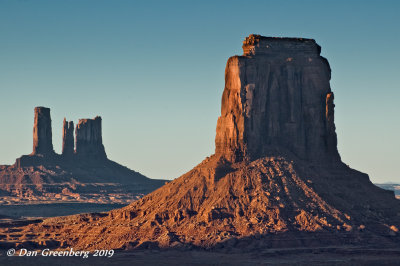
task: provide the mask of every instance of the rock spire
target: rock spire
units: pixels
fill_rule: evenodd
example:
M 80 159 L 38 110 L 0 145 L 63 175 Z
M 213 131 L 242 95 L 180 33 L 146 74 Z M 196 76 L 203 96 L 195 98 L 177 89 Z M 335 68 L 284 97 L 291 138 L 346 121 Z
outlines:
M 63 134 L 62 151 L 62 155 L 65 156 L 73 156 L 74 152 L 74 126 L 73 121 L 66 121 L 65 117 L 64 119 L 63 124 Z
M 50 109 L 45 107 L 36 107 L 34 110 L 35 115 L 34 116 L 33 139 L 33 150 L 32 155 L 40 154 L 43 155 L 53 155 L 54 153 L 52 141 L 52 131 L 51 124 Z

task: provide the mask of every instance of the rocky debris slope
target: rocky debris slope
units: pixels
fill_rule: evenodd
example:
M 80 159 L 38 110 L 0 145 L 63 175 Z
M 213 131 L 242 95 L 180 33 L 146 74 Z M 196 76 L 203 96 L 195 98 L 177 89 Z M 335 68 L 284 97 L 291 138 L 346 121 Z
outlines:
M 244 55 L 230 58 L 227 63 L 221 115 L 218 121 L 216 139 L 216 152 L 189 172 L 124 208 L 105 213 L 53 218 L 21 228 L 3 229 L 2 233 L 8 245 L 33 245 L 37 247 L 50 246 L 62 248 L 73 247 L 78 249 L 187 248 L 198 247 L 242 251 L 251 251 L 269 248 L 313 247 L 345 245 L 400 248 L 400 202 L 394 198 L 393 192 L 376 187 L 369 180 L 367 175 L 352 169 L 341 162 L 337 149 L 333 110 L 333 95 L 329 87 L 330 70 L 327 61 L 320 56 L 320 49 L 314 40 L 286 38 L 269 38 L 251 34 L 243 44 Z M 19 232 L 11 238 L 10 232 Z
M 61 247 L 73 247 L 78 249 L 133 248 L 186 248 L 190 247 L 239 249 L 245 251 L 250 251 L 255 248 L 283 248 L 308 246 L 363 245 L 394 247 L 399 244 L 398 230 L 400 223 L 399 214 L 399 202 L 393 198 L 393 193 L 376 187 L 369 182 L 367 175 L 343 166 L 339 168 L 328 168 L 314 165 L 301 161 L 293 162 L 286 157 L 264 157 L 250 162 L 230 164 L 228 169 L 225 162 L 214 155 L 204 161 L 186 174 L 139 200 L 124 208 L 101 214 L 90 214 L 47 219 L 43 223 L 33 224 L 20 230 L 19 235 L 32 235 L 27 239 L 15 238 L 10 241 L 22 245 L 30 240 L 52 241 Z
M 377 185 L 379 187 L 380 187 L 384 189 L 394 191 L 396 198 L 400 199 L 400 184 L 392 183 L 384 183 L 382 184 L 374 184 Z
M 57 154 L 53 151 L 50 109 L 43 107 L 36 107 L 33 134 L 33 152 L 29 155 L 24 155 L 17 159 L 15 164 L 10 166 L 0 166 L 0 182 L 1 204 L 38 203 L 72 202 L 109 203 L 123 203 L 127 204 L 163 185 L 166 181 L 150 179 L 136 172 L 108 159 L 102 141 L 101 116 L 93 119 L 81 119 L 76 127 L 76 146 L 74 135 L 74 122 L 64 119 L 63 126 L 62 155 Z

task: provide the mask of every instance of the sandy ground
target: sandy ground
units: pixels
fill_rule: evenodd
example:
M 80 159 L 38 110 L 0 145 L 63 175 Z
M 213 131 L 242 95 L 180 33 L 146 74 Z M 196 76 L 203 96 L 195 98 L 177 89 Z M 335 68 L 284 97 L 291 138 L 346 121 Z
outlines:
M 126 206 L 125 204 L 107 204 L 85 203 L 50 203 L 52 204 L 47 204 L 7 205 L 0 205 L 0 218 L 10 218 L 35 217 L 46 217 L 63 216 L 76 214 L 80 213 L 99 212 L 103 212 L 119 208 Z
M 332 248 L 316 249 L 303 249 L 267 250 L 254 253 L 238 253 L 234 254 L 204 251 L 146 251 L 115 251 L 115 255 L 111 258 L 97 257 L 90 256 L 86 259 L 79 257 L 75 258 L 67 257 L 20 257 L 16 256 L 10 257 L 6 256 L 6 251 L 1 251 L 0 260 L 0 265 L 11 265 L 15 266 L 20 265 L 400 265 L 400 249 L 396 250 L 363 249 L 339 247 L 333 247 Z

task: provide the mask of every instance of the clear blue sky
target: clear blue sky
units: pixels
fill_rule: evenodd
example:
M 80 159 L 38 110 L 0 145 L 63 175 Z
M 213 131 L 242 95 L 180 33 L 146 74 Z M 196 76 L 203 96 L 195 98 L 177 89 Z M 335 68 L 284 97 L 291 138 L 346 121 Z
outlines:
M 214 151 L 214 137 L 224 83 L 224 69 L 229 56 L 242 53 L 241 44 L 246 35 L 254 33 L 270 36 L 281 36 L 314 38 L 322 47 L 322 55 L 328 58 L 332 69 L 331 85 L 336 97 L 336 122 L 340 154 L 345 162 L 355 169 L 368 173 L 374 182 L 400 181 L 400 117 L 400 30 L 399 1 L 133 1 L 39 1 L 0 0 L 0 164 L 12 164 L 18 156 L 32 152 L 33 107 L 46 106 L 51 108 L 53 124 L 53 145 L 58 153 L 61 149 L 62 119 L 74 120 L 101 115 L 103 119 L 103 139 L 108 157 L 152 178 L 173 179 L 186 172 Z

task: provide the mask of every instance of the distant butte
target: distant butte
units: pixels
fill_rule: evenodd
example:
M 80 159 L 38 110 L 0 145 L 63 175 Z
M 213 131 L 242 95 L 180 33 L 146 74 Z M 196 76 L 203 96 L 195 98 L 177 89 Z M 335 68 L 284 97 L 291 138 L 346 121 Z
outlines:
M 74 126 L 73 121 L 66 121 L 65 117 L 64 119 L 63 124 L 63 136 L 62 151 L 62 155 L 66 157 L 72 157 L 74 154 Z
M 62 151 L 61 155 L 54 152 L 52 141 L 52 131 L 50 109 L 45 107 L 36 107 L 34 111 L 33 144 L 33 152 L 29 155 L 24 155 L 16 159 L 15 165 L 7 166 L 0 166 L 0 193 L 2 197 L 1 204 L 30 203 L 79 202 L 96 203 L 128 203 L 137 198 L 142 196 L 163 185 L 166 181 L 158 180 L 153 180 L 108 159 L 105 150 L 102 139 L 101 117 L 97 116 L 93 119 L 80 119 L 76 127 L 74 137 L 74 122 L 63 119 Z
M 84 158 L 87 157 L 102 159 L 107 158 L 104 147 L 102 142 L 101 117 L 98 116 L 93 119 L 80 119 L 76 127 L 76 155 Z
M 330 85 L 331 70 L 327 60 L 320 55 L 321 48 L 314 40 L 298 38 L 274 38 L 251 34 L 243 43 L 243 55 L 229 58 L 225 71 L 225 87 L 223 92 L 221 114 L 217 122 L 215 154 L 209 157 L 187 173 L 124 208 L 100 214 L 89 214 L 52 218 L 21 228 L 19 234 L 32 237 L 18 239 L 11 243 L 23 246 L 35 242 L 38 248 L 45 247 L 47 242 L 62 249 L 71 247 L 82 250 L 95 249 L 148 249 L 167 248 L 224 250 L 228 252 L 264 252 L 276 248 L 340 247 L 387 248 L 398 248 L 400 243 L 400 201 L 395 199 L 394 193 L 374 186 L 367 175 L 350 168 L 342 162 L 337 149 L 337 139 L 335 131 L 333 94 Z
M 33 141 L 33 151 L 31 155 L 38 155 L 36 154 L 44 155 L 48 155 L 52 156 L 54 153 L 52 142 L 52 131 L 51 124 L 50 109 L 43 107 L 36 107 L 34 111 L 35 115 L 34 116 Z

